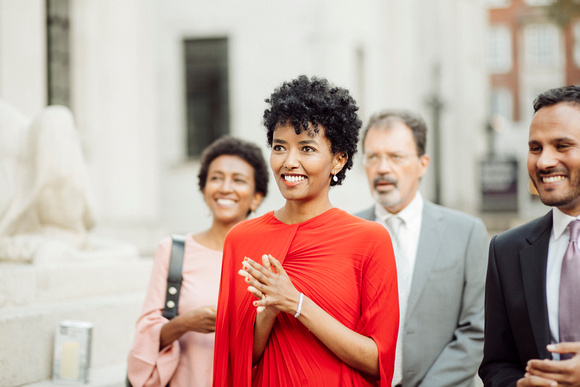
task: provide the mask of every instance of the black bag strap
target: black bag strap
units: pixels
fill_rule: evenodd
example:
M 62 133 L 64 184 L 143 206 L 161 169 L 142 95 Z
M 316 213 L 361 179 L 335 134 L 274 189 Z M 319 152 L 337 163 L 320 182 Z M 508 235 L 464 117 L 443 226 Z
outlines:
M 172 244 L 167 281 L 165 304 L 162 316 L 170 320 L 176 316 L 182 280 L 182 268 L 184 256 L 184 252 L 185 236 L 173 234 L 172 237 Z
M 182 269 L 184 254 L 185 236 L 174 234 L 173 233 L 167 282 L 165 305 L 163 311 L 163 316 L 170 320 L 177 315 L 177 309 L 181 285 L 182 279 Z M 127 373 L 125 384 L 126 387 L 132 387 L 132 386 Z

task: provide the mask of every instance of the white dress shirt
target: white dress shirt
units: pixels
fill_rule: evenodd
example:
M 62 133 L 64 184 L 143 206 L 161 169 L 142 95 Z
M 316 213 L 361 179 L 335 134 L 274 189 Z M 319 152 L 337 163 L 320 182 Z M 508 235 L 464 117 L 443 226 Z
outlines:
M 395 356 L 394 373 L 392 383 L 393 386 L 397 385 L 402 381 L 403 375 L 403 342 L 404 318 L 413 275 L 420 232 L 422 219 L 423 205 L 423 198 L 418 191 L 412 201 L 402 210 L 396 214 L 390 213 L 377 203 L 375 207 L 375 216 L 377 221 L 385 226 L 391 235 L 397 263 L 397 272 L 399 291 L 400 324 Z M 394 222 L 399 225 L 396 231 L 392 230 L 389 219 L 396 216 L 401 219 L 402 223 Z
M 406 207 L 397 214 L 404 222 L 397 236 L 403 250 L 408 261 L 408 270 L 411 274 L 407 285 L 409 290 L 411 285 L 413 272 L 416 259 L 417 248 L 421 229 L 423 208 L 423 197 L 418 191 L 415 196 L 408 206 Z M 394 215 L 389 212 L 383 207 L 377 203 L 375 207 L 375 213 L 376 219 L 388 229 L 385 220 Z

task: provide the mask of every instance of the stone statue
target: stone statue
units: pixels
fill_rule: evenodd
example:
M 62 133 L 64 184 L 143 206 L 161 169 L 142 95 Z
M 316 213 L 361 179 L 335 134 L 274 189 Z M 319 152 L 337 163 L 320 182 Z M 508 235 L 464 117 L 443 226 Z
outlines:
M 48 106 L 31 121 L 4 101 L 0 101 L 0 261 L 37 263 L 66 260 L 90 248 L 88 232 L 95 224 L 95 213 L 87 166 L 84 159 L 80 140 L 71 112 L 64 106 Z

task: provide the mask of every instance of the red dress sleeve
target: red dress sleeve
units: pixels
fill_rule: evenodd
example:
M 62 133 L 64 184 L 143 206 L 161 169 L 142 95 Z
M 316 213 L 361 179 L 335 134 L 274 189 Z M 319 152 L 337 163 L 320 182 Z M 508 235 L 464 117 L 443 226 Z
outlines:
M 399 310 L 396 268 L 393 249 L 388 232 L 380 224 L 376 223 L 371 227 L 379 226 L 376 230 L 369 232 L 375 234 L 379 242 L 369 256 L 367 261 L 363 268 L 363 277 L 361 298 L 362 316 L 356 329 L 359 333 L 372 338 L 377 345 L 379 353 L 380 386 L 390 387 L 392 380 L 394 369 L 395 350 L 399 326 Z
M 239 223 L 230 230 L 225 241 L 216 323 L 213 386 L 251 386 L 252 369 L 253 328 L 256 314 L 256 310 L 252 303 L 253 297 L 247 290 L 247 284 L 238 273 L 246 256 L 260 263 L 262 254 L 271 254 L 277 257 L 282 263 L 292 239 L 291 233 L 282 233 L 276 227 L 272 227 L 272 222 L 277 223 L 272 212 L 261 217 L 244 221 Z

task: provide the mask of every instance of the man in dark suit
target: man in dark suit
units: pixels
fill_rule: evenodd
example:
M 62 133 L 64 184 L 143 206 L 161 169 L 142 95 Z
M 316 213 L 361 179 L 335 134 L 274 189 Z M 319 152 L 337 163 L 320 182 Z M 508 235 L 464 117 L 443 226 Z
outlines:
M 481 220 L 463 213 L 439 206 L 424 199 L 419 191 L 420 181 L 429 163 L 429 157 L 426 153 L 426 125 L 420 117 L 408 111 L 386 111 L 373 115 L 363 134 L 364 163 L 371 190 L 376 201 L 375 205 L 355 215 L 382 223 L 391 232 L 397 265 L 401 319 L 393 385 L 436 387 L 466 387 L 474 385 L 474 377 L 482 356 L 484 287 L 488 238 L 487 232 Z
M 490 243 L 485 298 L 485 333 L 484 356 L 479 372 L 485 386 L 580 386 L 580 254 L 577 249 L 577 219 L 580 215 L 580 86 L 569 86 L 550 90 L 538 96 L 534 103 L 534 113 L 529 132 L 529 148 L 527 164 L 529 175 L 543 203 L 553 207 L 549 214 L 494 237 Z

